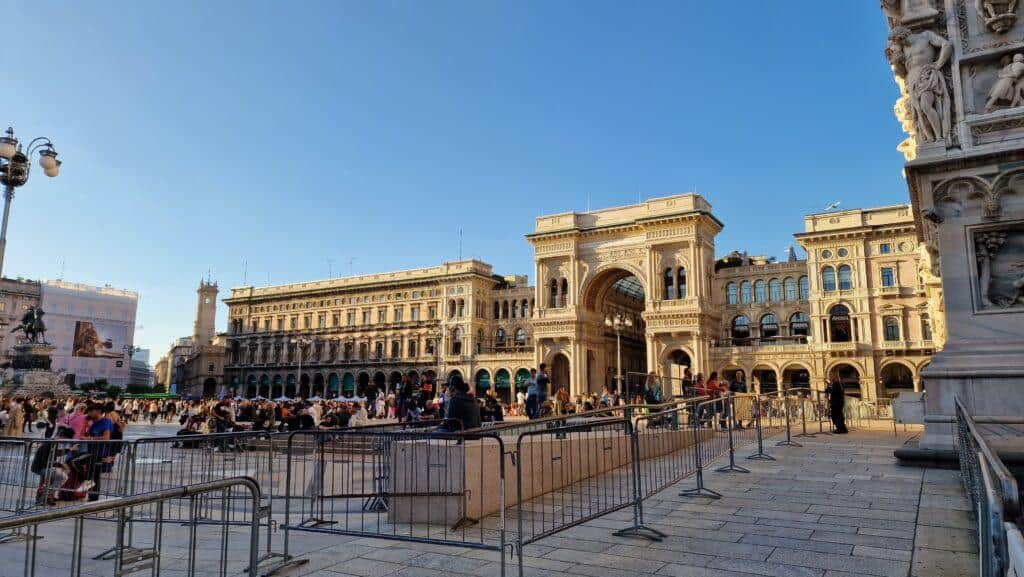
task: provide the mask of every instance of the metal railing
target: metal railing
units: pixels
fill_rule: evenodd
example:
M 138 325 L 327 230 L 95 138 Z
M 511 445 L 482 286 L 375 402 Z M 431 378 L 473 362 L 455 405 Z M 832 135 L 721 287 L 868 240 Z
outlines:
M 196 510 L 200 499 L 217 499 L 225 510 L 238 500 L 247 501 L 246 545 L 242 549 L 244 557 L 234 555 L 238 549 L 231 546 L 231 534 L 226 525 L 214 528 L 213 533 L 218 537 L 215 561 L 210 558 L 210 537 L 195 523 L 186 524 L 170 538 L 184 538 L 186 555 L 177 559 L 171 552 L 180 552 L 180 544 L 164 545 L 169 533 L 162 522 L 155 523 L 149 542 L 145 547 L 129 550 L 119 547 L 120 533 L 114 533 L 116 555 L 103 561 L 112 560 L 115 565 L 109 574 L 121 576 L 146 570 L 153 577 L 160 576 L 163 570 L 188 577 L 214 574 L 224 577 L 242 572 L 254 577 L 258 574 L 258 551 L 260 517 L 266 513 L 260 507 L 260 490 L 256 480 L 245 477 L 233 477 L 214 481 L 115 499 L 98 501 L 19 515 L 0 519 L 0 531 L 26 535 L 24 550 L 21 557 L 22 575 L 35 577 L 42 558 L 47 560 L 45 575 L 55 574 L 54 559 L 67 558 L 68 576 L 79 577 L 84 573 L 101 574 L 109 572 L 97 562 L 87 568 L 89 561 L 86 551 L 93 536 L 109 544 L 111 533 L 104 531 L 85 531 L 86 521 L 98 517 L 112 517 L 139 507 L 153 507 L 159 522 L 166 504 L 172 500 L 187 500 Z M 64 542 L 56 543 L 56 549 L 46 547 L 40 527 L 49 527 L 64 521 L 71 521 L 72 536 L 70 550 Z M 18 564 L 18 554 L 8 551 L 4 557 L 4 567 L 8 569 Z
M 1009 558 L 1006 523 L 1017 523 L 1021 515 L 1021 498 L 1017 481 L 1003 462 L 990 447 L 960 397 L 954 398 L 956 417 L 955 439 L 960 465 L 962 481 L 973 508 L 978 531 L 981 577 L 1002 577 L 1008 572 Z
M 311 532 L 475 548 L 499 553 L 502 575 L 506 574 L 504 550 L 518 551 L 521 572 L 524 546 L 613 511 L 631 509 L 633 522 L 615 535 L 658 540 L 665 537 L 644 518 L 644 502 L 654 494 L 690 476 L 696 476 L 698 489 L 688 493 L 709 496 L 718 495 L 705 486 L 704 470 L 715 458 L 729 457 L 721 472 L 744 472 L 737 459 L 737 450 L 748 445 L 756 449 L 749 459 L 770 460 L 764 439 L 783 433 L 791 446 L 794 431 L 806 430 L 811 413 L 796 396 L 744 395 L 676 400 L 659 405 L 629 405 L 500 424 L 472 431 L 452 432 L 452 422 L 389 423 L 357 428 L 276 433 L 260 432 L 186 436 L 126 442 L 102 496 L 123 498 L 140 491 L 162 491 L 219 477 L 249 475 L 264 489 L 259 496 L 259 529 L 266 537 L 255 563 L 268 574 L 307 561 L 290 555 L 292 539 Z M 169 497 L 165 502 L 85 514 L 87 518 L 116 522 L 116 545 L 96 557 L 109 559 L 145 555 L 147 531 L 177 525 L 228 531 L 247 525 L 249 518 L 243 500 L 200 496 L 193 499 Z M 12 491 L 21 500 L 33 494 L 37 483 L 25 464 L 37 441 L 23 440 L 0 444 L 20 466 L 12 467 L 22 491 Z M 272 512 L 283 516 L 281 550 L 272 547 Z

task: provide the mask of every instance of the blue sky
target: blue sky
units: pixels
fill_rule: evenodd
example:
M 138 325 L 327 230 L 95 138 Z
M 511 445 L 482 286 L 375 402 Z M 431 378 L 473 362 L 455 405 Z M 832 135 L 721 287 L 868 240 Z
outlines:
M 161 353 L 174 337 L 191 333 L 196 285 L 209 268 L 223 288 L 242 284 L 245 261 L 250 284 L 283 283 L 337 275 L 426 266 L 458 257 L 458 230 L 463 229 L 463 255 L 488 260 L 499 273 L 532 273 L 532 250 L 523 238 L 539 214 L 609 206 L 696 189 L 708 198 L 726 227 L 716 240 L 719 254 L 739 248 L 778 256 L 802 226 L 802 216 L 838 199 L 847 208 L 907 202 L 897 143 L 904 137 L 891 111 L 897 91 L 882 53 L 886 30 L 877 3 L 859 0 L 542 2 L 432 1 L 406 2 L 7 2 L 0 123 L 13 125 L 20 137 L 50 136 L 65 162 L 59 179 L 47 180 L 38 169 L 14 203 L 5 274 L 35 278 L 63 278 L 138 290 L 140 297 L 136 343 Z

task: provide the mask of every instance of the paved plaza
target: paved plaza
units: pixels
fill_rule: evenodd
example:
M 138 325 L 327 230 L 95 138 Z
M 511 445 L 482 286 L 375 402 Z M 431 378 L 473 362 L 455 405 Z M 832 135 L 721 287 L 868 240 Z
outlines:
M 677 494 L 694 483 L 692 477 L 654 496 L 645 503 L 647 523 L 669 535 L 663 542 L 613 537 L 613 531 L 627 526 L 631 512 L 621 510 L 526 547 L 526 575 L 560 577 L 575 575 L 602 577 L 662 576 L 685 577 L 722 577 L 728 575 L 765 575 L 775 577 L 849 577 L 860 575 L 883 577 L 969 577 L 977 574 L 976 539 L 971 515 L 956 471 L 898 467 L 891 452 L 920 432 L 894 432 L 888 428 L 854 430 L 850 435 L 800 439 L 804 447 L 770 447 L 777 461 L 756 462 L 740 458 L 751 474 L 707 474 L 707 486 L 724 494 L 721 500 L 683 498 Z M 495 552 L 383 540 L 298 532 L 292 534 L 291 551 L 309 559 L 309 563 L 282 573 L 289 576 L 316 575 L 364 577 L 488 577 L 500 575 Z M 39 544 L 42 561 L 39 575 L 66 575 L 68 556 L 63 553 L 71 531 L 51 530 Z M 162 564 L 165 570 L 184 566 L 183 528 L 167 526 Z M 216 538 L 203 539 L 198 567 L 202 575 L 215 573 L 206 555 L 218 549 Z M 86 561 L 84 575 L 111 575 L 112 562 Z M 246 542 L 239 531 L 229 545 L 241 555 Z M 18 557 L 25 547 L 9 543 L 2 548 Z M 0 569 L 3 576 L 21 573 L 10 565 Z M 508 576 L 517 574 L 514 558 L 508 558 Z M 88 527 L 110 527 L 93 521 Z M 141 542 L 149 531 L 139 530 Z M 279 546 L 281 532 L 274 535 Z

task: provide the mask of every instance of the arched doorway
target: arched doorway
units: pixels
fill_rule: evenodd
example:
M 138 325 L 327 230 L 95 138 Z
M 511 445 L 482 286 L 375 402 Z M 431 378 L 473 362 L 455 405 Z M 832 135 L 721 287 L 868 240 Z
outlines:
M 552 396 L 560 388 L 565 387 L 572 392 L 570 378 L 570 365 L 569 360 L 563 353 L 558 353 L 553 357 L 550 375 L 551 381 L 551 389 L 548 394 Z
M 310 375 L 305 373 L 301 375 L 300 382 L 297 393 L 299 397 L 304 398 L 310 397 L 310 386 L 311 380 Z
M 528 369 L 524 368 L 521 368 L 515 372 L 515 386 L 517 391 L 521 390 L 525 391 L 527 386 L 526 382 L 530 377 L 530 373 Z
M 389 384 L 390 390 L 394 391 L 398 389 L 401 383 L 402 377 L 402 373 L 398 371 L 392 371 L 389 376 Z
M 269 395 L 270 391 L 270 378 L 267 374 L 263 374 L 260 379 L 258 388 L 257 393 L 264 396 Z
M 477 371 L 474 380 L 475 388 L 477 397 L 485 397 L 491 385 L 489 372 L 483 368 Z
M 880 375 L 880 382 L 882 390 L 878 392 L 883 396 L 890 397 L 894 397 L 901 391 L 914 391 L 914 379 L 912 370 L 907 366 L 900 362 L 892 362 L 882 367 Z
M 782 385 L 783 389 L 796 388 L 805 388 L 809 389 L 811 385 L 810 373 L 808 369 L 800 365 L 792 365 L 783 370 L 782 381 Z
M 511 376 L 508 370 L 503 368 L 496 371 L 494 378 L 494 386 L 500 400 L 505 403 L 511 402 Z
M 281 375 L 274 375 L 272 382 L 273 383 L 268 398 L 278 398 L 282 395 L 284 391 L 283 386 L 283 379 Z
M 286 379 L 284 391 L 284 396 L 290 398 L 294 398 L 296 394 L 297 390 L 297 380 L 295 374 L 289 374 Z
M 852 341 L 852 333 L 851 318 L 849 308 L 841 304 L 836 304 L 829 311 L 829 325 L 831 342 L 848 342 Z
M 685 395 L 682 384 L 686 370 L 692 366 L 692 360 L 689 354 L 685 351 L 681 349 L 676 349 L 669 354 L 667 361 L 665 376 L 668 382 L 664 384 L 664 392 L 666 396 Z
M 862 395 L 859 370 L 852 365 L 845 363 L 841 363 L 832 368 L 830 372 L 830 378 L 835 378 L 839 380 L 843 386 L 847 396 L 861 397 Z
M 752 379 L 756 379 L 759 384 L 759 389 L 760 393 L 773 393 L 779 390 L 778 378 L 775 369 L 763 365 L 759 365 L 754 368 L 752 372 Z M 749 390 L 754 391 L 753 380 L 748 383 Z
M 356 384 L 356 376 L 349 372 L 347 372 L 343 375 L 341 395 L 350 398 L 355 396 Z M 366 374 L 361 372 L 360 377 Z M 368 374 L 367 379 L 368 381 Z
M 385 387 L 387 380 L 385 373 L 378 371 L 374 373 L 372 386 L 376 388 L 378 391 L 383 389 Z M 360 392 L 360 396 L 366 396 L 366 390 Z
M 337 373 L 330 373 L 327 380 L 327 390 L 324 396 L 330 398 L 338 396 L 340 391 L 340 379 Z
M 202 397 L 207 398 L 214 397 L 217 393 L 217 382 L 215 378 L 210 377 L 206 379 L 203 384 L 203 388 Z
M 578 367 L 580 376 L 586 378 L 587 382 L 577 384 L 579 390 L 569 389 L 573 393 L 600 393 L 603 388 L 625 390 L 627 382 L 642 382 L 642 376 L 648 372 L 647 359 L 646 327 L 643 318 L 648 292 L 639 274 L 624 268 L 610 268 L 596 274 L 581 293 L 588 338 L 588 344 L 583 357 L 576 361 L 586 365 Z M 562 356 L 566 363 L 565 377 L 559 378 L 554 366 L 560 361 L 556 356 L 552 361 L 552 378 L 554 386 L 568 386 L 572 374 L 567 357 Z M 616 382 L 620 373 L 624 383 Z
M 313 396 L 323 396 L 324 390 L 325 380 L 323 374 L 318 373 L 314 375 L 312 392 Z
M 461 371 L 457 370 L 452 370 L 447 373 L 446 379 L 449 381 L 455 377 L 463 378 Z M 442 387 L 442 392 L 447 385 L 448 383 L 444 383 Z

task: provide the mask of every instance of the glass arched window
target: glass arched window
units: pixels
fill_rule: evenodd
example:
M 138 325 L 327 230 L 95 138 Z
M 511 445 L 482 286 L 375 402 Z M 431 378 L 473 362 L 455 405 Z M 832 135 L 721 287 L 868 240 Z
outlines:
M 899 320 L 893 316 L 884 317 L 884 337 L 886 341 L 900 341 L 900 331 Z
M 512 299 L 511 304 L 511 318 L 515 319 L 519 317 L 519 312 L 518 301 Z
M 393 341 L 391 349 L 391 358 L 399 358 L 401 355 L 401 345 L 400 341 Z
M 479 329 L 477 333 L 475 342 L 474 347 L 477 354 L 482 353 L 482 346 L 484 342 L 484 333 L 483 329 Z
M 735 282 L 728 283 L 726 288 L 727 304 L 732 305 L 738 304 L 738 288 Z
M 529 318 L 530 315 L 528 301 L 524 298 L 521 303 L 521 318 Z
M 749 321 L 746 316 L 741 315 L 733 318 L 731 329 L 731 335 L 732 339 L 742 341 L 749 339 L 750 333 Z
M 499 319 L 500 317 L 500 303 L 496 300 L 493 305 L 493 318 L 495 319 Z
M 847 265 L 841 265 L 838 269 L 838 284 L 839 290 L 850 290 L 853 288 L 852 271 L 851 267 Z
M 765 281 L 761 280 L 757 280 L 754 284 L 754 298 L 755 302 L 766 302 L 766 285 Z
M 460 355 L 462 352 L 462 332 L 460 328 L 455 328 L 452 333 L 452 341 L 451 348 L 452 354 L 456 355 Z
M 760 325 L 760 338 L 772 338 L 779 335 L 779 326 L 777 317 L 773 314 L 766 314 L 761 318 Z
M 459 299 L 458 302 L 458 316 L 460 317 L 464 317 L 465 315 L 465 303 L 464 299 Z
M 773 302 L 778 302 L 782 300 L 782 282 L 778 279 L 771 279 L 769 282 L 769 299 Z
M 687 283 L 686 272 L 684 267 L 679 267 L 677 271 L 677 298 L 681 299 L 685 299 L 687 295 Z
M 503 301 L 502 306 L 502 312 L 501 317 L 506 319 L 509 318 L 509 312 L 510 314 L 509 306 L 509 302 L 507 301 Z
M 377 342 L 375 346 L 375 350 L 376 358 L 379 359 L 383 358 L 384 352 L 384 342 Z
M 784 281 L 784 288 L 785 300 L 791 301 L 797 300 L 797 285 L 795 280 L 791 277 L 787 277 Z
M 799 279 L 799 300 L 809 300 L 809 280 L 807 276 L 800 276 Z
M 831 337 L 831 342 L 850 342 L 852 339 L 851 319 L 849 309 L 844 305 L 834 305 L 829 312 L 829 321 Z
M 524 329 L 520 328 L 515 331 L 515 344 L 518 346 L 524 346 L 526 343 L 526 333 Z
M 506 340 L 506 334 L 504 329 L 499 328 L 496 333 L 496 345 L 499 347 L 504 347 Z
M 664 298 L 667 300 L 674 298 L 674 272 L 672 268 L 666 268 L 664 272 Z
M 417 340 L 410 340 L 408 343 L 408 357 L 414 358 L 418 356 L 417 344 Z
M 751 285 L 749 281 L 743 281 L 740 286 L 740 301 L 745 304 L 752 302 L 752 289 Z
M 805 312 L 796 312 L 791 315 L 789 321 L 789 330 L 791 336 L 805 336 L 809 335 L 809 319 Z
M 567 279 L 563 278 L 561 280 L 560 305 L 562 307 L 567 307 L 568 283 Z
M 822 287 L 824 291 L 829 292 L 836 290 L 836 281 L 835 270 L 831 266 L 827 266 L 822 271 Z
M 933 340 L 932 327 L 930 316 L 926 313 L 921 315 L 921 330 L 922 340 L 929 341 Z
M 454 299 L 449 301 L 448 312 L 449 319 L 450 318 L 454 318 L 456 311 L 456 303 Z
M 558 279 L 552 279 L 550 283 L 550 301 L 549 306 L 552 308 L 558 308 Z M 495 318 L 498 318 L 497 313 Z

